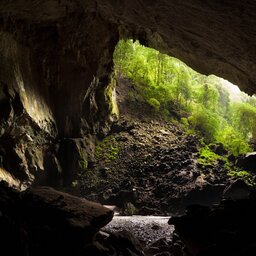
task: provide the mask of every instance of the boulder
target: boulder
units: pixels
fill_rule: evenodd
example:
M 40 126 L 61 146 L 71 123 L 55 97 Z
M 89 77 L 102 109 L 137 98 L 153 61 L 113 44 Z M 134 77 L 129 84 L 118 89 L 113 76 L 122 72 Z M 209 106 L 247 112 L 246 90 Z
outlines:
M 223 147 L 225 146 L 221 143 L 217 143 L 209 145 L 209 148 L 215 153 L 219 155 L 225 155 L 229 152 Z
M 161 215 L 162 213 L 159 209 L 155 208 L 147 207 L 148 206 L 143 206 L 140 208 L 139 209 L 137 213 L 139 215 L 145 216 L 150 215 Z
M 145 255 L 144 254 L 142 246 L 137 238 L 130 232 L 126 230 L 122 230 L 124 231 L 119 231 L 114 233 L 109 236 L 107 240 L 108 244 L 111 244 L 117 251 L 121 252 L 121 255 L 141 256 Z
M 105 199 L 104 203 L 109 204 L 115 205 L 119 208 L 121 208 L 121 209 L 126 207 L 128 203 L 133 203 L 133 205 L 136 201 L 137 196 L 137 192 L 135 188 L 129 190 L 125 190 L 125 189 L 118 191 L 118 193 L 117 194 L 113 194 L 109 196 L 109 197 Z
M 242 158 L 238 160 L 237 165 L 243 169 L 248 171 L 255 172 L 256 172 L 256 152 L 250 152 L 252 153 L 248 153 L 242 157 Z
M 249 196 L 251 189 L 251 187 L 247 184 L 246 183 L 243 179 L 238 179 L 231 181 L 230 185 L 227 186 L 223 192 L 223 197 L 227 199 L 233 199 L 233 200 L 246 198 Z
M 9 255 L 29 255 L 33 256 L 50 255 L 67 255 L 67 253 L 74 255 L 86 255 L 86 246 L 93 243 L 94 237 L 101 227 L 102 227 L 112 220 L 113 212 L 99 204 L 61 192 L 49 187 L 38 187 L 29 189 L 21 193 L 7 187 L 5 183 L 0 183 L 0 227 L 1 237 L 4 237 L 1 250 L 9 252 Z
M 252 231 L 256 228 L 255 216 L 256 212 L 256 201 L 255 192 L 253 192 L 248 199 L 232 200 L 224 200 L 218 205 L 211 207 L 196 205 L 189 207 L 185 215 L 178 217 L 172 217 L 168 223 L 175 226 L 175 231 L 183 243 L 184 252 L 186 251 L 185 255 L 196 256 L 224 255 L 243 256 L 255 255 L 255 249 L 256 241 L 255 236 L 252 235 Z
M 136 237 L 131 233 L 129 231 L 123 230 L 124 231 L 111 232 L 111 234 L 102 232 L 98 233 L 98 234 L 94 243 L 86 247 L 86 255 L 95 256 L 115 256 L 113 255 L 120 256 L 124 255 L 127 256 L 144 256 L 144 252 L 142 247 L 140 243 Z
M 51 217 L 51 223 L 52 221 L 57 228 L 58 225 L 63 228 L 63 223 L 70 232 L 78 232 L 79 234 L 84 236 L 85 241 L 90 241 L 94 234 L 99 231 L 99 229 L 109 223 L 113 217 L 113 211 L 110 210 L 97 203 L 62 192 L 49 187 L 37 187 L 29 189 L 22 194 L 22 198 L 27 208 L 27 212 L 31 217 L 30 222 L 34 217 L 37 212 L 36 221 L 41 218 L 42 222 L 47 222 Z

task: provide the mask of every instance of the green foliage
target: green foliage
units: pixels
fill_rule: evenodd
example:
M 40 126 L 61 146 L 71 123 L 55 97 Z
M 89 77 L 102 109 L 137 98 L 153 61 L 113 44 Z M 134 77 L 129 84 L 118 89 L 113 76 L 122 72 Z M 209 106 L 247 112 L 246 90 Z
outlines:
M 87 170 L 88 166 L 88 162 L 86 157 L 83 151 L 80 149 L 79 152 L 79 157 L 80 157 L 78 161 L 78 165 L 81 170 Z
M 130 40 L 125 41 L 121 40 L 118 45 L 114 54 L 115 68 L 115 73 L 117 73 L 132 79 L 139 94 L 151 105 L 162 111 L 166 109 L 165 113 L 167 113 L 169 102 L 173 102 L 177 100 L 181 105 L 187 105 L 192 96 L 192 91 L 189 85 L 190 77 L 189 73 L 185 71 L 189 68 L 181 62 L 173 58 L 169 58 L 167 55 L 159 53 L 158 51 L 141 46 L 138 42 L 134 43 Z M 159 106 L 158 101 L 162 107 Z
M 86 184 L 86 188 L 89 189 L 93 188 L 98 185 L 101 181 L 101 180 L 99 176 L 99 172 L 97 170 L 88 168 L 86 170 L 82 170 L 78 175 L 78 180 L 74 180 L 71 184 L 71 186 L 75 188 L 76 187 L 80 186 L 84 183 Z
M 83 159 L 79 160 L 79 166 L 82 170 L 86 170 L 88 167 L 88 161 L 86 159 Z
M 189 123 L 187 118 L 183 117 L 182 116 L 181 120 L 180 120 L 182 125 L 187 129 L 189 128 Z
M 251 186 L 255 187 L 256 185 L 255 180 L 254 182 L 253 176 L 250 172 L 242 170 L 237 167 L 229 161 L 227 156 L 221 156 L 215 153 L 210 149 L 208 145 L 206 145 L 199 150 L 199 154 L 198 163 L 205 167 L 210 167 L 215 166 L 221 162 L 222 163 L 224 168 L 226 169 L 229 176 L 243 179 L 249 186 Z
M 210 109 L 213 111 L 215 111 L 215 107 L 217 106 L 218 98 L 219 100 L 219 95 L 218 91 L 215 86 L 211 84 L 205 83 L 200 89 L 199 95 L 198 96 L 198 100 L 205 108 Z
M 229 126 L 227 125 L 223 130 L 219 131 L 217 138 L 217 141 L 221 142 L 225 147 L 227 150 L 233 153 L 233 155 L 237 156 L 241 154 L 244 154 L 248 152 L 252 151 L 252 149 L 249 145 L 249 144 L 244 138 L 240 131 L 236 130 L 231 126 Z
M 126 202 L 124 209 L 123 208 L 121 213 L 122 215 L 131 216 L 135 214 L 136 214 L 137 210 L 135 206 L 130 202 L 128 202 L 127 204 Z
M 216 88 L 218 91 L 218 96 L 219 94 L 218 101 L 217 110 L 220 115 L 226 119 L 228 119 L 230 104 L 230 100 L 228 91 L 226 90 L 225 89 L 221 84 L 217 83 L 216 85 L 215 83 Z
M 131 40 L 121 40 L 117 46 L 114 54 L 115 72 L 116 77 L 124 76 L 132 80 L 136 92 L 161 115 L 171 118 L 175 117 L 184 124 L 189 133 L 196 133 L 203 137 L 206 143 L 221 142 L 225 148 L 235 155 L 241 154 L 251 150 L 248 142 L 251 138 L 256 142 L 256 99 L 240 92 L 240 95 L 243 101 L 237 102 L 232 102 L 228 91 L 223 84 L 223 80 L 213 75 L 207 76 L 202 75 L 196 72 L 177 59 L 170 57 L 155 50 L 143 46 L 138 43 Z
M 88 188 L 93 187 L 95 187 L 98 183 L 99 181 L 98 174 L 95 170 L 91 169 L 88 168 L 88 161 L 86 156 L 82 149 L 80 149 L 79 152 L 79 156 L 78 163 L 79 171 L 78 173 L 79 179 L 74 180 L 71 184 L 71 187 L 75 188 L 79 186 L 81 181 L 85 181 L 88 183 L 87 186 Z
M 212 151 L 208 146 L 207 146 L 200 148 L 199 153 L 200 155 L 198 159 L 198 163 L 199 163 L 204 166 L 211 166 L 216 165 L 221 158 L 222 157 Z
M 76 188 L 78 186 L 78 182 L 79 181 L 75 180 L 71 183 L 71 187 Z
M 160 103 L 157 99 L 153 98 L 150 98 L 148 101 L 149 104 L 157 110 L 159 110 L 161 104 Z
M 248 103 L 240 102 L 238 103 L 234 103 L 231 105 L 232 113 L 231 118 L 231 122 L 234 127 L 241 132 L 243 137 L 248 139 L 251 135 L 255 140 L 256 136 L 256 121 L 255 123 L 256 117 L 256 108 Z
M 252 175 L 252 174 L 246 171 L 242 170 L 233 170 L 229 172 L 228 173 L 229 176 L 243 179 L 248 185 L 254 187 L 255 189 L 256 185 L 256 184 Z
M 119 151 L 119 149 L 117 145 L 117 143 L 114 137 L 110 136 L 104 138 L 97 146 L 95 150 L 95 157 L 99 160 L 107 162 L 110 162 L 116 159 L 118 155 Z
M 218 115 L 210 111 L 203 107 L 202 108 L 198 108 L 188 119 L 192 129 L 196 132 L 199 133 L 200 136 L 204 138 L 207 143 L 210 143 L 216 141 L 216 137 L 218 132 L 220 128 L 220 119 Z

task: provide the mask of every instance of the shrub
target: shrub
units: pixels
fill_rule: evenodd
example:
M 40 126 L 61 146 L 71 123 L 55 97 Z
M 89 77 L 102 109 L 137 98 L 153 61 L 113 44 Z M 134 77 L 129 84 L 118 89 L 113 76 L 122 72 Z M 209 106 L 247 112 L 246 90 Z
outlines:
M 241 154 L 244 154 L 248 152 L 252 151 L 252 150 L 248 143 L 243 137 L 241 133 L 236 130 L 232 127 L 227 125 L 223 130 L 219 131 L 217 138 L 218 141 L 221 142 L 228 151 L 232 152 L 233 155 L 237 156 Z
M 188 129 L 189 127 L 189 123 L 187 118 L 183 117 L 182 116 L 181 120 L 180 120 L 185 129 Z
M 150 98 L 148 101 L 149 104 L 157 110 L 159 110 L 161 104 L 160 103 L 157 99 L 153 98 Z
M 105 138 L 104 138 L 97 146 L 95 150 L 95 155 L 98 160 L 101 160 L 106 162 L 110 162 L 116 159 L 117 155 L 118 157 L 119 149 L 117 143 L 114 137 L 110 136 Z
M 210 112 L 204 108 L 201 108 L 196 112 L 188 118 L 188 120 L 191 126 L 194 131 L 199 133 L 205 140 L 208 143 L 214 142 L 216 139 L 217 134 L 219 129 L 220 129 L 220 121 L 219 117 L 215 114 Z
M 256 184 L 254 179 L 253 178 L 252 174 L 246 171 L 240 170 L 236 170 L 238 171 L 232 171 L 228 172 L 228 174 L 229 176 L 243 179 L 249 186 L 251 186 L 255 188 Z
M 212 166 L 217 164 L 219 159 L 222 157 L 212 151 L 208 146 L 207 146 L 200 148 L 199 153 L 200 155 L 198 159 L 198 163 L 199 163 L 204 166 Z

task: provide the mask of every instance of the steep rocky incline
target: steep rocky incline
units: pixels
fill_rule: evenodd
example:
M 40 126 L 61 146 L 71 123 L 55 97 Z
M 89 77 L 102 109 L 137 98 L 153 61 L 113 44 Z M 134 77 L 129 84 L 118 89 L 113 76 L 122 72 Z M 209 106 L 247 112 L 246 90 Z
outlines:
M 199 150 L 202 146 L 196 135 L 187 135 L 181 125 L 173 119 L 163 119 L 155 112 L 153 108 L 143 101 L 136 92 L 130 93 L 134 89 L 131 82 L 121 78 L 117 86 L 117 99 L 120 110 L 120 120 L 113 124 L 109 135 L 98 143 L 95 150 L 95 157 L 87 160 L 86 165 L 81 168 L 73 185 L 73 189 L 86 198 L 104 203 L 117 205 L 126 214 L 136 213 L 141 214 L 173 214 L 183 212 L 188 204 L 199 203 L 208 205 L 219 202 L 223 194 L 225 187 L 229 185 L 230 179 L 227 169 L 221 161 L 206 167 L 198 162 Z

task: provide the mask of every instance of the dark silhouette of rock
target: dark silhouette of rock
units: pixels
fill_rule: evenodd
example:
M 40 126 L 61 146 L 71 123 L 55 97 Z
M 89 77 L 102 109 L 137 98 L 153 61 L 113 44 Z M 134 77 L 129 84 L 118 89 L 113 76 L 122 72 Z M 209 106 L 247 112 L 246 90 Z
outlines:
M 219 155 L 225 155 L 229 152 L 223 147 L 225 146 L 221 143 L 215 143 L 217 144 L 213 144 L 209 145 L 209 148 L 215 153 Z
M 256 212 L 256 202 L 254 194 L 252 193 L 249 199 L 242 199 L 234 201 L 230 200 L 224 200 L 218 205 L 211 207 L 196 205 L 189 207 L 185 215 L 180 217 L 172 217 L 168 223 L 175 226 L 175 231 L 178 235 L 179 239 L 183 242 L 184 249 L 188 255 L 195 256 L 223 255 L 246 256 L 254 255 L 256 241 L 255 237 L 252 233 L 256 226 L 255 216 Z
M 125 256 L 126 255 L 134 255 L 143 256 L 144 254 L 143 249 L 140 243 L 136 237 L 130 232 L 126 230 L 122 230 L 124 231 L 119 231 L 112 234 L 108 237 L 107 242 L 110 244 L 114 245 L 115 248 L 117 248 L 117 251 L 123 252 Z
M 140 215 L 145 215 L 143 216 L 152 215 L 161 215 L 162 213 L 159 209 L 147 207 L 148 206 L 142 206 L 142 207 L 138 209 L 137 214 Z
M 72 255 L 87 255 L 85 249 L 86 245 L 93 243 L 95 234 L 112 219 L 113 215 L 112 211 L 98 204 L 53 189 L 48 187 L 39 187 L 33 188 L 21 193 L 7 187 L 5 183 L 0 183 L 0 216 L 1 252 L 7 251 L 9 255 L 33 255 L 37 256 L 46 255 L 56 255 L 61 254 L 66 255 L 72 253 Z
M 237 161 L 237 165 L 243 169 L 248 171 L 256 173 L 256 152 L 250 152 L 252 153 L 247 153 L 246 155 L 242 157 Z
M 223 190 L 223 197 L 227 199 L 231 199 L 235 200 L 239 199 L 248 198 L 252 189 L 243 179 L 238 179 L 231 181 L 231 184 L 225 188 L 224 192 Z
M 130 212 L 129 214 L 133 215 L 132 211 L 133 212 L 137 209 L 135 209 L 133 204 L 135 204 L 137 196 L 137 192 L 135 188 L 134 189 L 128 190 L 123 190 L 117 191 L 119 192 L 115 194 L 111 194 L 104 198 L 102 198 L 105 204 L 115 205 L 116 209 L 122 214 Z M 129 209 L 131 207 L 134 209 Z

